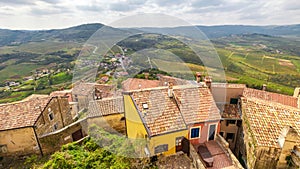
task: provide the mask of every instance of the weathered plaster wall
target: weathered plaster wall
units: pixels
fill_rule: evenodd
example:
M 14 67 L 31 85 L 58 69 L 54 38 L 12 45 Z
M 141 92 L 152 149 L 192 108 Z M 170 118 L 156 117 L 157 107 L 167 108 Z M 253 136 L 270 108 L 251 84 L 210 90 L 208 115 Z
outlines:
M 38 154 L 40 153 L 36 138 L 35 137 L 34 131 L 32 127 L 25 127 L 27 128 L 22 128 L 10 130 L 0 131 L 0 146 L 4 146 L 7 147 L 6 152 L 0 151 L 0 156 L 9 156 L 13 155 L 18 156 L 30 154 Z M 1 149 L 4 150 L 5 148 Z

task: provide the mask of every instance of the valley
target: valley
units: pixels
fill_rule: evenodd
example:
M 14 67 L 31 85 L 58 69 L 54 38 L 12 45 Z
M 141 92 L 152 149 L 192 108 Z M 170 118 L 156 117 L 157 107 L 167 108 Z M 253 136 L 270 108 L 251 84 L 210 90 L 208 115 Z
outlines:
M 57 30 L 35 31 L 22 31 L 0 30 L 1 37 L 0 42 L 0 103 L 9 102 L 20 100 L 33 93 L 47 93 L 64 88 L 70 88 L 73 74 L 72 70 L 80 53 L 85 41 L 97 30 L 103 26 L 102 24 L 88 24 L 65 29 Z M 226 80 L 230 83 L 245 83 L 250 87 L 260 89 L 263 84 L 267 84 L 267 89 L 270 91 L 292 95 L 294 88 L 300 84 L 300 41 L 294 37 L 299 37 L 299 25 L 295 25 L 291 26 L 294 31 L 288 32 L 288 27 L 282 32 L 275 29 L 265 28 L 255 29 L 248 31 L 235 31 L 236 34 L 226 26 L 223 27 L 223 31 L 216 33 L 216 27 L 199 27 L 203 32 L 207 34 L 215 48 L 223 65 L 226 75 Z M 191 49 L 174 37 L 167 36 L 155 35 L 144 32 L 144 34 L 130 37 L 118 43 L 119 47 L 109 54 L 109 59 L 106 59 L 110 65 L 112 58 L 116 58 L 116 54 L 122 54 L 134 61 L 141 62 L 133 55 L 140 50 L 150 48 L 167 51 L 162 58 L 167 59 L 152 59 L 152 64 L 158 67 L 166 67 L 171 68 L 162 71 L 171 71 L 173 76 L 178 76 L 178 72 L 199 72 L 208 73 L 203 64 Z M 111 70 L 100 70 L 96 80 L 98 80 Z M 172 62 L 169 53 L 176 55 L 177 59 Z M 119 49 L 120 47 L 126 50 L 124 54 Z M 186 76 L 190 81 L 193 76 Z M 138 31 L 144 31 L 147 29 L 142 29 Z M 147 64 L 142 59 L 143 64 Z M 111 80 L 112 75 L 108 75 Z M 241 29 L 236 26 L 235 29 Z M 167 28 L 163 31 L 169 31 Z M 92 47 L 91 50 L 97 50 Z M 138 37 L 139 41 L 135 41 Z

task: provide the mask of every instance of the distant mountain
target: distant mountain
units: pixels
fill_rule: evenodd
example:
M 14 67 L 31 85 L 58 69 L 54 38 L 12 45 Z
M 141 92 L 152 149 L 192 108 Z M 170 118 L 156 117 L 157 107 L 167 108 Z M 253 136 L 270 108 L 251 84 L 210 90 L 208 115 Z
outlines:
M 35 41 L 33 42 L 46 41 L 44 40 L 50 41 L 79 42 L 84 42 L 96 31 L 104 25 L 96 22 L 92 24 L 86 24 L 72 27 L 64 29 L 40 30 L 33 31 L 23 30 L 16 30 L 0 29 L 0 46 L 13 45 L 18 45 L 20 44 Z M 198 28 L 209 38 L 216 38 L 233 35 L 246 34 L 255 34 L 253 33 L 262 34 L 276 36 L 283 36 L 300 37 L 300 24 L 296 25 L 276 26 L 259 26 L 237 25 L 206 26 L 195 26 Z M 136 28 L 124 29 L 125 31 L 130 32 L 136 32 L 140 31 L 179 35 L 183 32 L 191 31 L 191 27 L 184 27 L 166 28 Z
M 300 36 L 300 24 L 298 25 L 277 26 L 260 26 L 234 25 L 214 26 L 196 26 L 201 30 L 209 37 L 219 37 L 231 35 L 244 34 L 254 34 L 254 33 L 258 34 L 262 34 L 276 36 Z
M 20 30 L 16 30 L 0 29 L 0 46 L 12 45 L 16 45 L 20 44 L 34 41 L 35 42 L 48 40 L 46 41 L 52 41 L 54 40 L 67 42 L 65 41 L 79 42 L 83 42 L 87 40 L 90 36 L 103 26 L 103 24 L 96 23 L 94 24 L 86 24 L 72 27 L 64 29 L 41 30 L 33 31 Z
M 298 25 L 275 26 L 259 26 L 237 25 L 231 25 L 209 26 L 195 26 L 199 29 L 209 38 L 216 38 L 233 35 L 244 34 L 255 34 L 253 33 L 262 34 L 276 36 L 287 36 L 300 37 L 300 24 L 296 24 Z M 140 30 L 148 32 L 153 32 L 169 34 L 178 34 L 178 32 L 190 31 L 192 27 L 186 26 L 181 26 L 183 27 L 167 28 L 137 28 Z

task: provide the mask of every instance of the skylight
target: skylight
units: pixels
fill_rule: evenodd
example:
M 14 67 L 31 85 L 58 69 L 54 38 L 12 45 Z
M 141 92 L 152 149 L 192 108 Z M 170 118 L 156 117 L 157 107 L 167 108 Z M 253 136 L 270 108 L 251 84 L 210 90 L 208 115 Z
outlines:
M 146 103 L 141 104 L 143 105 L 143 109 L 148 109 L 148 104 Z

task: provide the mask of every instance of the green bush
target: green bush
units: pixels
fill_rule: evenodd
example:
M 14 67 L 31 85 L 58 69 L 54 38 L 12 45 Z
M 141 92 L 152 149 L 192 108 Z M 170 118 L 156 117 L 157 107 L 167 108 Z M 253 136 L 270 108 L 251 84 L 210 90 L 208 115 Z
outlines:
M 99 147 L 92 139 L 87 139 L 82 142 L 85 143 L 81 146 L 76 143 L 71 143 L 63 146 L 60 152 L 57 152 L 52 155 L 49 161 L 45 163 L 42 167 L 44 169 L 67 169 L 71 168 L 78 169 L 105 169 L 109 168 L 116 169 L 130 169 L 130 164 L 129 159 L 122 157 L 116 155 L 104 149 Z

